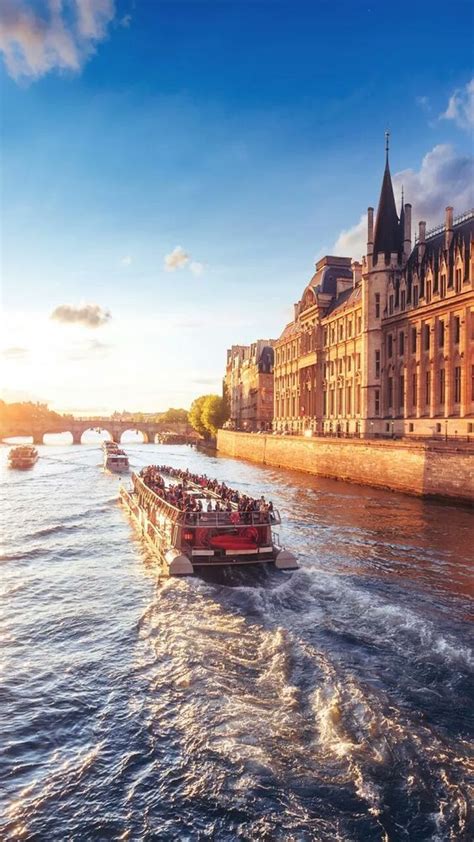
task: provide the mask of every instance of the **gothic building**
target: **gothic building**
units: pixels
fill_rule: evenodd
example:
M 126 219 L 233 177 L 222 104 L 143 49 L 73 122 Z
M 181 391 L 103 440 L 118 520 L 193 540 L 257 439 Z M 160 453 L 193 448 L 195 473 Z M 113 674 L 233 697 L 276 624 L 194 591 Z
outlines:
M 274 353 L 273 348 L 274 340 L 259 340 L 249 346 L 237 345 L 232 346 L 227 352 L 227 360 L 226 373 L 224 381 L 224 392 L 228 399 L 230 411 L 229 426 L 235 429 L 252 432 L 271 429 L 273 415 Z
M 413 249 L 411 239 L 411 204 L 403 204 L 397 214 L 390 171 L 387 146 L 385 167 L 375 224 L 373 208 L 368 209 L 367 255 L 362 265 L 347 258 L 328 256 L 316 263 L 316 272 L 295 307 L 294 317 L 275 344 L 275 380 L 274 429 L 281 431 L 347 434 L 390 435 L 464 435 L 474 431 L 474 210 L 454 219 L 452 207 L 447 207 L 445 224 L 427 233 L 425 222 L 419 222 L 419 233 Z

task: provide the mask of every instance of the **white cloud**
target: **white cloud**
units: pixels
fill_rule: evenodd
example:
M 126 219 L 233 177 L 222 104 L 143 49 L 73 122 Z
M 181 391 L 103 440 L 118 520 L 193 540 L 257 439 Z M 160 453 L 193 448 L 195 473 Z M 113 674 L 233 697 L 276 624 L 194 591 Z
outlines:
M 108 25 L 115 15 L 115 0 L 39 0 L 33 3 L 26 0 L 2 0 L 0 7 L 0 47 L 9 75 L 16 80 L 23 78 L 39 78 L 55 68 L 78 71 L 93 52 L 97 43 L 105 38 Z
M 164 257 L 165 271 L 173 271 L 184 268 L 189 263 L 190 259 L 189 255 L 185 252 L 181 246 L 176 246 L 172 251 Z
M 367 231 L 367 214 L 363 214 L 360 218 L 358 223 L 348 229 L 341 231 L 332 251 L 336 255 L 358 258 L 366 251 Z
M 189 268 L 192 273 L 197 276 L 201 276 L 203 274 L 204 270 L 204 264 L 200 262 L 196 261 L 192 261 L 189 265 Z
M 174 271 L 178 269 L 188 268 L 190 272 L 196 276 L 201 276 L 205 269 L 205 264 L 198 261 L 192 260 L 190 255 L 180 246 L 176 246 L 171 252 L 164 257 L 164 267 L 166 271 Z
M 439 144 L 424 156 L 419 170 L 407 169 L 397 173 L 393 177 L 394 192 L 399 206 L 402 184 L 404 189 L 405 200 L 412 204 L 413 235 L 418 221 L 425 220 L 429 227 L 443 221 L 446 205 L 452 205 L 456 212 L 460 213 L 474 206 L 474 161 L 472 156 L 458 154 L 450 144 Z M 365 213 L 354 226 L 341 232 L 335 243 L 333 253 L 358 258 L 366 253 L 367 223 L 367 216 Z
M 64 324 L 80 324 L 89 328 L 96 328 L 105 324 L 111 319 L 111 315 L 109 311 L 102 308 L 97 304 L 86 304 L 78 306 L 64 304 L 57 307 L 51 314 L 50 318 Z
M 446 111 L 440 115 L 440 119 L 453 120 L 460 128 L 470 130 L 474 127 L 474 77 L 462 88 L 456 89 L 450 97 Z

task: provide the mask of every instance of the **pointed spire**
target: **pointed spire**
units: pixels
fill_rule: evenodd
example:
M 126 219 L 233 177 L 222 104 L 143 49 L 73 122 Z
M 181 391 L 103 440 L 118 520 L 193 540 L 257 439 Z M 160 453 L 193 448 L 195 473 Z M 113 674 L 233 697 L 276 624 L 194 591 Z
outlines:
M 405 229 L 405 219 L 404 196 L 404 190 L 402 184 L 401 200 L 401 204 L 399 222 L 399 252 L 403 253 L 404 249 Z
M 377 213 L 374 240 L 374 255 L 380 253 L 389 254 L 393 252 L 399 252 L 400 248 L 399 227 L 399 221 L 396 209 L 392 183 L 389 165 L 389 132 L 385 132 L 385 141 L 386 161 Z

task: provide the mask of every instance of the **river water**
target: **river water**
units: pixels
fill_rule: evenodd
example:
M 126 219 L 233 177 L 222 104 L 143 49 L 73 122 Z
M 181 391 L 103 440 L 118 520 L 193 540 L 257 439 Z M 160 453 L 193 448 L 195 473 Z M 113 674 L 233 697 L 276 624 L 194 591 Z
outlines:
M 252 840 L 296 842 L 347 840 L 466 840 L 472 838 L 471 790 L 473 765 L 474 657 L 472 646 L 472 512 L 466 509 L 205 455 L 186 447 L 127 446 L 133 469 L 157 461 L 202 471 L 258 497 L 263 493 L 283 512 L 285 545 L 299 554 L 301 569 L 293 573 L 244 569 L 181 580 L 164 580 L 117 503 L 118 477 L 102 472 L 98 445 L 40 447 L 40 460 L 29 473 L 7 470 L 5 446 L 1 452 L 1 499 L 4 524 L 1 563 L 0 792 L 1 840 Z

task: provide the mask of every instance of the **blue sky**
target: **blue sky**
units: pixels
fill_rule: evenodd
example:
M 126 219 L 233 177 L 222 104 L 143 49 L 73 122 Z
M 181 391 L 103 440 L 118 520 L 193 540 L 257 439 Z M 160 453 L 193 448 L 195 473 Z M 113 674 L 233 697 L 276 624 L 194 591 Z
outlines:
M 2 381 L 6 398 L 33 396 L 64 410 L 163 409 L 170 405 L 188 405 L 199 393 L 219 390 L 228 345 L 279 335 L 310 276 L 316 257 L 336 251 L 360 258 L 363 248 L 364 210 L 377 202 L 383 166 L 384 130 L 391 129 L 391 164 L 397 191 L 404 182 L 406 199 L 414 203 L 414 217 L 437 223 L 449 202 L 458 213 L 472 205 L 473 100 L 473 7 L 471 2 L 369 2 L 188 0 L 116 0 L 7 0 L 0 13 L 3 180 L 2 256 L 4 329 Z M 111 314 L 91 326 L 83 305 L 96 304 Z M 68 319 L 50 318 L 61 304 L 70 307 Z

